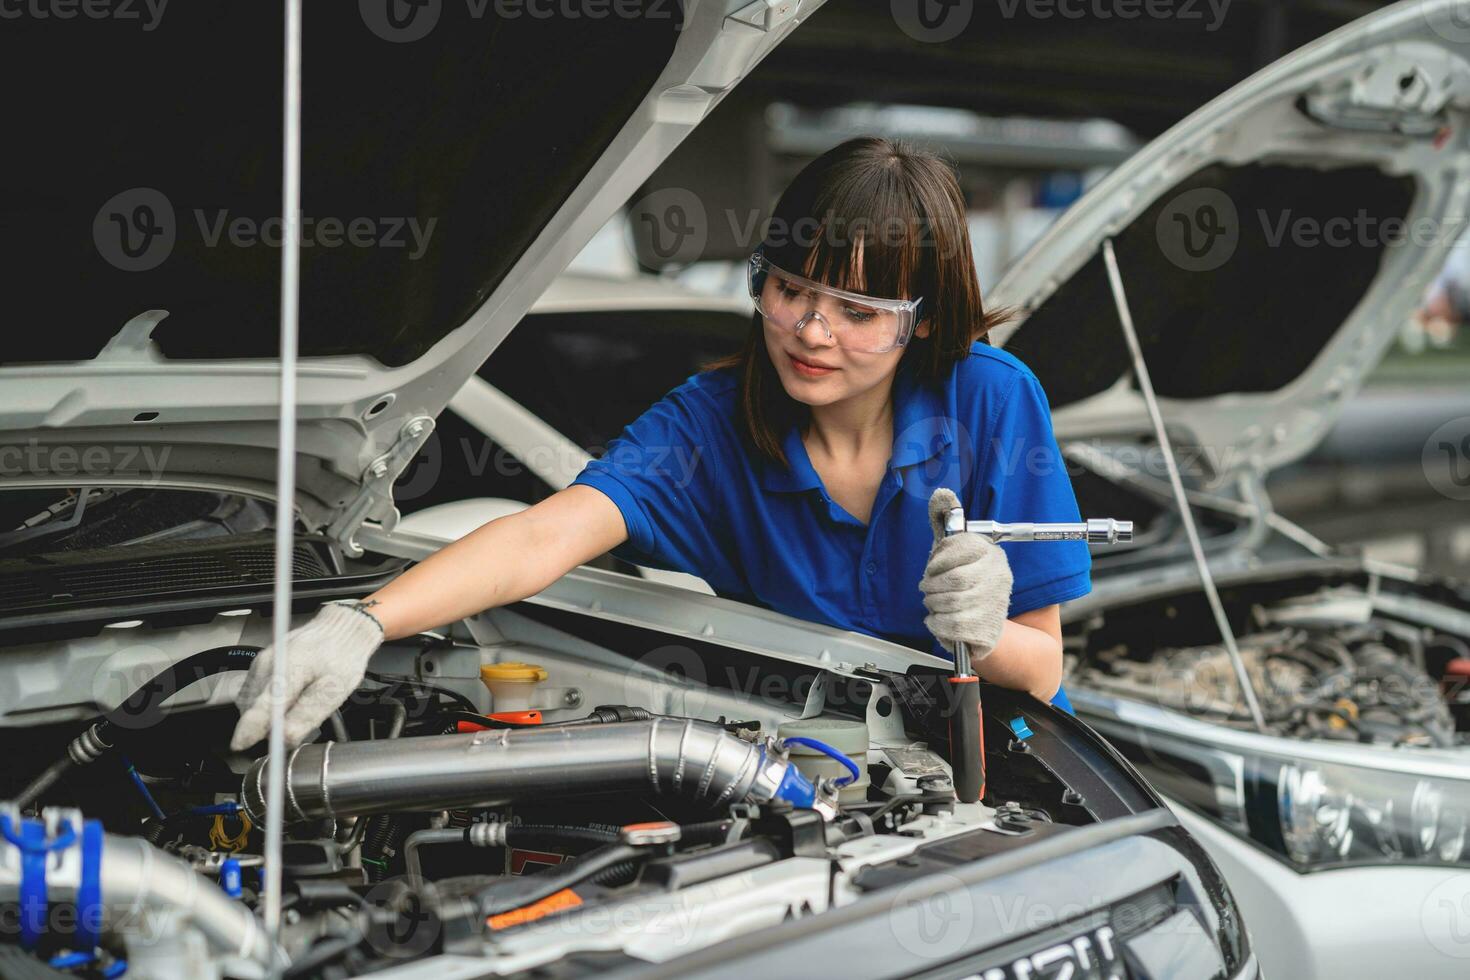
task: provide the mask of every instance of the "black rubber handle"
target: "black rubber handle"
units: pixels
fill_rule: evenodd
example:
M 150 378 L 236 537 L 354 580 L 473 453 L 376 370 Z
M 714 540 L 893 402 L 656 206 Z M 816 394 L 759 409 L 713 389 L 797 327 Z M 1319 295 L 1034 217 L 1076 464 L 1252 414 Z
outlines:
M 951 710 L 949 720 L 950 761 L 954 772 L 954 781 L 957 800 L 963 803 L 977 802 L 983 795 L 985 778 L 982 718 L 978 676 L 946 678 L 952 686 Z

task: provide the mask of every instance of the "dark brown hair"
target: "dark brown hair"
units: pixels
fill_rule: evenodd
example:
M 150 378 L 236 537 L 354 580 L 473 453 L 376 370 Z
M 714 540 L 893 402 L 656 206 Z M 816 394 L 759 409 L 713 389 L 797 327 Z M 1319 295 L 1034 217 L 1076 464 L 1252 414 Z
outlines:
M 984 311 L 967 228 L 965 203 L 954 170 L 938 156 L 886 138 L 860 136 L 837 145 L 806 165 L 782 194 L 766 226 L 763 250 L 773 264 L 827 284 L 886 298 L 923 298 L 922 318 L 930 321 L 929 337 L 910 339 L 900 363 L 911 362 L 922 382 L 938 382 L 953 364 L 968 355 L 970 345 L 1007 317 L 1005 311 Z M 808 407 L 787 396 L 766 349 L 762 316 L 757 311 L 741 351 L 708 365 L 706 369 L 734 368 L 739 372 L 742 429 L 757 451 L 786 466 L 780 437 L 789 425 L 806 421 Z

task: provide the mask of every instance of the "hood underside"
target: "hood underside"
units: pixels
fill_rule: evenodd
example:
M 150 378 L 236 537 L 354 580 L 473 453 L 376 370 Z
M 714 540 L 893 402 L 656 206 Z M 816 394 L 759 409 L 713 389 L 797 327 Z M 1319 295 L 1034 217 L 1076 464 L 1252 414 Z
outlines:
M 345 541 L 364 519 L 392 524 L 391 480 L 432 428 L 432 420 L 562 268 L 735 84 L 822 0 L 768 5 L 764 0 L 647 0 L 601 16 L 513 16 L 490 4 L 312 4 L 304 17 L 298 507 L 309 530 L 328 526 Z M 7 21 L 8 51 L 0 77 L 31 96 L 10 106 L 10 129 L 28 148 L 0 160 L 9 187 L 25 189 L 0 207 L 8 308 L 19 329 L 0 353 L 0 444 L 22 447 L 26 463 L 0 469 L 8 485 L 159 483 L 272 494 L 276 439 L 281 161 L 281 4 L 169 8 L 146 29 L 114 20 L 34 18 Z M 83 468 L 80 453 L 98 447 L 131 446 L 134 454 L 94 453 Z
M 1172 440 L 1199 462 L 1203 486 L 1216 486 L 1243 469 L 1267 470 L 1301 457 L 1319 441 L 1415 308 L 1464 226 L 1466 192 L 1470 185 L 1470 33 L 1455 26 L 1452 2 L 1401 3 L 1350 24 L 1277 62 L 1200 109 L 1111 173 L 1053 226 L 998 284 L 991 301 L 1019 314 L 992 336 L 1032 366 L 1049 394 L 1059 439 L 1125 439 L 1152 432 L 1100 253 L 1111 238 L 1141 349 Z

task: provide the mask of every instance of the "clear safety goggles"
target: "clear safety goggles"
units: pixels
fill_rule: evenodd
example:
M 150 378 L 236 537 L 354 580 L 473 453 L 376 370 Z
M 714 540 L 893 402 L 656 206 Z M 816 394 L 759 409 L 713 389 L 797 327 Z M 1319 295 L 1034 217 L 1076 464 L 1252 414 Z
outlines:
M 761 250 L 756 250 L 748 262 L 748 282 L 750 294 L 759 312 L 777 327 L 798 333 L 816 322 L 840 348 L 879 354 L 903 346 L 911 339 L 921 311 L 922 297 L 911 300 L 882 299 L 821 284 L 786 271 L 770 263 Z

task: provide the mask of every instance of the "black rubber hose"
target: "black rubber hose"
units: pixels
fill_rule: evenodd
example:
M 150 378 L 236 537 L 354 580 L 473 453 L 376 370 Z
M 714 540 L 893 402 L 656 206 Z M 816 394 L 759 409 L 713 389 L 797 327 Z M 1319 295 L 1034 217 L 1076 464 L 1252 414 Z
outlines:
M 477 713 L 477 706 L 466 696 L 456 691 L 421 681 L 416 678 L 405 675 L 386 674 L 378 672 L 368 671 L 365 675 L 367 679 L 386 685 L 388 692 L 400 687 L 413 690 L 417 693 L 426 692 L 443 696 L 455 702 L 461 710 L 473 714 Z
M 506 828 L 506 843 L 513 847 L 534 848 L 548 844 L 571 843 L 585 843 L 599 845 L 614 843 L 621 839 L 619 830 L 584 826 L 558 825 L 513 825 Z
M 596 707 L 589 715 L 580 718 L 544 723 L 560 727 L 616 723 L 632 721 L 647 721 L 655 716 L 645 708 L 623 705 L 604 705 Z
M 69 756 L 65 756 L 49 766 L 15 797 L 15 803 L 19 809 L 24 810 L 28 808 L 58 781 L 63 776 L 77 765 Z
M 589 881 L 604 886 L 616 886 L 633 881 L 651 851 L 617 843 L 621 831 L 609 828 L 562 825 L 517 825 L 506 829 L 506 843 L 513 846 L 533 846 L 545 842 L 585 841 L 603 843 L 602 847 L 565 862 L 555 869 L 527 877 L 500 879 L 479 893 L 478 900 L 486 917 L 534 903 L 564 889 Z M 679 845 L 724 844 L 734 823 L 727 818 L 682 825 Z
M 368 829 L 361 847 L 361 854 L 368 866 L 365 870 L 370 881 L 375 883 L 387 877 L 387 869 L 389 862 L 389 850 L 394 849 L 396 844 L 397 818 L 390 813 L 374 817 L 363 817 L 358 819 L 373 820 L 372 825 Z
M 187 657 L 156 675 L 137 689 L 116 708 L 106 713 L 104 720 L 96 723 L 71 743 L 67 756 L 51 765 L 13 800 L 20 809 L 26 809 L 70 770 L 109 754 L 131 731 L 151 725 L 160 719 L 163 702 L 184 688 L 202 679 L 229 671 L 248 669 L 260 651 L 259 647 L 228 646 L 210 649 Z M 126 722 L 115 724 L 113 719 L 126 715 Z
M 151 716 L 162 711 L 163 702 L 185 688 L 208 677 L 235 670 L 246 670 L 252 665 L 261 647 L 225 646 L 200 652 L 184 659 L 158 674 L 136 690 L 116 708 L 106 713 L 105 734 L 116 735 L 145 726 L 155 720 Z M 120 716 L 126 716 L 127 720 L 119 725 L 112 721 Z M 106 740 L 115 743 L 116 737 Z
M 565 889 L 590 880 L 626 862 L 635 862 L 648 855 L 650 851 L 619 843 L 610 844 L 563 863 L 555 868 L 532 876 L 506 879 L 482 890 L 477 897 L 482 915 L 486 917 L 503 913 L 539 901 Z
M 590 880 L 596 884 L 607 887 L 614 887 L 631 883 L 636 877 L 643 862 L 635 860 L 627 860 L 614 865 L 592 876 Z

